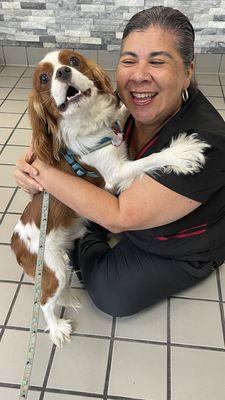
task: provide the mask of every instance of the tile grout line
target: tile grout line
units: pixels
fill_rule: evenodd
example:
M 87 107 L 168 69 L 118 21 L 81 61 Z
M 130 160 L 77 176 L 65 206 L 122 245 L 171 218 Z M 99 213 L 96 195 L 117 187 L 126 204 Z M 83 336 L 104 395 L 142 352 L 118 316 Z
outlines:
M 23 74 L 21 74 L 18 79 L 15 83 L 13 87 L 12 85 L 12 88 L 10 87 L 3 87 L 3 89 L 9 89 L 11 88 L 11 89 L 7 95 L 3 100 L 2 98 L 1 107 L 7 99 L 8 100 L 9 100 L 8 97 L 12 92 L 14 89 L 17 89 L 16 86 L 16 85 L 22 77 Z M 23 89 L 24 88 L 20 88 L 18 89 Z M 16 99 L 11 99 L 14 100 Z
M 219 305 L 221 318 L 221 322 L 223 335 L 224 344 L 225 346 L 225 318 L 223 304 L 223 299 L 221 285 L 221 280 L 220 278 L 219 267 L 216 271 L 217 285 L 218 289 L 219 301 Z
M 15 128 L 12 128 L 11 134 L 10 134 L 2 147 L 2 149 L 0 151 L 0 157 L 6 147 L 9 141 L 13 135 L 18 125 L 19 124 L 26 113 L 26 109 L 22 114 L 21 112 L 21 116 L 18 121 L 14 127 Z M 7 212 L 3 213 L 3 215 L 0 220 L 0 224 L 1 224 L 5 217 L 6 213 Z M 4 100 L 6 100 L 8 96 L 15 87 L 15 84 L 14 87 L 12 89 L 9 93 Z M 18 82 L 21 77 L 20 75 L 20 77 L 16 83 L 18 83 Z M 5 164 L 8 165 L 10 164 Z M 13 163 L 12 165 L 14 165 Z
M 1 155 L 3 151 L 8 144 L 9 140 L 10 140 L 14 133 L 17 128 L 18 125 L 21 121 L 24 116 L 25 114 L 26 116 L 26 109 L 22 114 L 21 112 L 21 116 L 16 124 L 13 128 L 7 127 L 4 128 L 11 129 L 12 129 L 12 132 L 11 133 L 4 144 L 1 150 L 0 151 L 0 155 Z M 19 146 L 20 147 L 28 147 L 26 146 L 21 146 L 23 145 Z M 6 165 L 8 165 L 7 163 Z M 14 163 L 13 165 L 15 165 Z
M 5 319 L 5 321 L 2 327 L 2 331 L 0 333 L 0 343 L 1 341 L 7 326 L 7 324 L 11 315 L 12 311 L 18 296 L 21 286 L 21 285 L 23 278 L 24 275 L 22 274 L 21 278 L 18 284 L 12 300 L 11 304 L 9 308 L 9 310 Z
M 173 299 L 184 300 L 188 300 L 204 302 L 218 303 L 220 302 L 219 298 L 218 300 L 215 299 L 199 298 L 183 296 L 176 295 L 178 296 L 172 296 L 169 298 Z M 221 302 L 225 302 L 225 300 L 223 301 Z
M 169 347 L 177 347 L 202 350 L 220 352 L 224 352 L 225 354 L 225 348 L 220 347 L 216 347 L 201 345 L 189 344 L 185 344 L 173 342 L 171 342 Z M 167 342 L 147 341 L 148 340 L 135 339 L 123 338 L 115 337 L 113 341 L 114 342 L 119 341 L 117 342 L 139 343 L 150 345 L 148 344 L 159 346 L 167 346 Z M 76 333 L 71 335 L 73 337 L 88 338 L 92 338 L 104 340 L 109 340 L 110 338 L 109 336 L 80 333 Z M 29 331 L 29 327 L 22 327 L 10 325 L 7 325 L 6 330 L 12 330 L 25 331 L 23 332 Z M 45 329 L 38 329 L 39 334 L 40 333 L 45 333 Z M 0 324 L 0 328 L 4 326 Z
M 44 378 L 41 392 L 39 398 L 39 400 L 43 400 L 44 398 L 45 393 L 47 386 L 48 381 L 52 366 L 55 354 L 57 348 L 56 345 L 53 344 L 49 359 Z M 64 315 L 65 311 L 65 307 L 62 307 L 61 314 L 60 312 L 60 317 L 61 319 Z
M 45 393 L 61 394 L 79 396 L 87 397 L 87 400 L 89 397 L 97 399 L 102 399 L 102 394 L 87 392 L 77 391 L 62 389 L 51 388 L 47 388 Z M 144 400 L 142 399 L 129 397 L 125 397 L 121 396 L 112 395 L 107 397 L 109 398 L 107 399 L 118 400 Z M 0 387 L 20 389 L 20 385 L 19 384 L 11 383 L 0 382 Z M 39 386 L 30 385 L 30 391 L 33 392 L 39 392 L 43 389 Z
M 14 127 L 13 129 L 12 127 L 12 131 L 5 143 L 0 151 L 0 155 L 1 155 L 3 151 L 8 143 L 8 142 L 11 138 L 14 132 L 21 120 L 24 116 L 26 113 L 27 109 L 27 107 L 23 113 L 21 113 L 21 119 L 20 117 L 17 123 Z M 22 76 L 24 72 L 19 76 L 19 78 L 18 79 L 10 91 L 1 104 L 2 106 L 6 100 L 11 93 L 16 87 L 17 82 L 18 83 Z
M 110 375 L 112 363 L 112 358 L 114 345 L 114 341 L 116 326 L 116 317 L 113 317 L 112 321 L 112 325 L 110 342 L 109 349 L 107 366 L 106 371 L 105 381 L 103 393 L 103 400 L 105 400 L 107 399 L 109 384 Z
M 220 84 L 223 97 L 224 102 L 225 100 L 225 91 L 222 84 L 220 74 L 218 77 Z
M 16 187 L 6 207 L 3 213 L 3 214 L 0 219 L 0 226 L 2 222 L 5 217 L 5 215 L 6 215 L 9 208 L 12 203 L 12 201 L 13 201 L 15 197 L 17 192 L 18 192 L 18 187 Z
M 167 400 L 171 400 L 171 326 L 170 322 L 171 312 L 171 305 L 170 298 L 167 298 Z

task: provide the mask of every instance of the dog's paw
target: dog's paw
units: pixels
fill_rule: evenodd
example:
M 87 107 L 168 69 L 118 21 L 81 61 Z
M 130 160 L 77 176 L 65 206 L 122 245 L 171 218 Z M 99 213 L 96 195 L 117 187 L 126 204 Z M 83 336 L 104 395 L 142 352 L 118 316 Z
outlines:
M 54 329 L 51 329 L 49 334 L 52 341 L 56 346 L 60 348 L 64 346 L 65 341 L 69 342 L 70 340 L 70 336 L 72 332 L 71 320 L 59 319 L 58 318 L 57 325 Z
M 204 153 L 210 146 L 210 145 L 202 140 L 199 140 L 196 133 L 190 135 L 184 134 L 179 135 L 176 139 L 173 139 L 169 147 L 164 151 L 167 151 L 167 158 L 170 151 L 170 163 L 168 158 L 168 166 L 164 167 L 164 172 L 168 173 L 172 171 L 178 174 L 193 174 L 197 172 L 204 166 L 206 159 Z

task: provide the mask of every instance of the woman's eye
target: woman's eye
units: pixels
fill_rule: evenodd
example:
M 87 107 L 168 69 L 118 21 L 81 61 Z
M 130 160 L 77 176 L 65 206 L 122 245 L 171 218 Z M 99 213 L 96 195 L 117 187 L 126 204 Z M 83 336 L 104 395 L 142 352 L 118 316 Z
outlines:
M 44 73 L 40 75 L 40 82 L 43 84 L 47 84 L 49 80 L 49 76 L 45 73 Z
M 164 61 L 150 61 L 150 64 L 155 65 L 163 65 L 164 63 Z
M 77 57 L 73 57 L 69 60 L 70 66 L 74 67 L 78 67 L 80 65 L 80 61 Z
M 136 61 L 130 60 L 122 60 L 121 63 L 125 65 L 133 65 L 135 62 Z

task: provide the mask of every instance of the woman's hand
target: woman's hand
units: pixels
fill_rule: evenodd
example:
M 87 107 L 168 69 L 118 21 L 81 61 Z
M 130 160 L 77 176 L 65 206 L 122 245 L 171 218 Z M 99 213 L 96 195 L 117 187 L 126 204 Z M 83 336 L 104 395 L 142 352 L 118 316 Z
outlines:
M 39 191 L 43 191 L 43 190 L 42 186 L 32 177 L 38 176 L 38 170 L 32 165 L 31 165 L 34 160 L 34 154 L 31 148 L 30 148 L 25 155 L 24 155 L 17 161 L 15 170 L 14 171 L 14 177 L 18 186 L 24 191 L 29 194 L 32 195 L 38 193 Z

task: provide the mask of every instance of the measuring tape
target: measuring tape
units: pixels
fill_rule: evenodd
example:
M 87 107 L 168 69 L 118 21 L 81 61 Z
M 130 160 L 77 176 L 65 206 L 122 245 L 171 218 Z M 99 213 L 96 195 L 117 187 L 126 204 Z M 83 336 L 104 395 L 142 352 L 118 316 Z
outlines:
M 19 400 L 27 399 L 34 357 L 37 338 L 39 315 L 40 308 L 41 288 L 42 275 L 44 259 L 44 255 L 46 236 L 48 218 L 49 202 L 49 194 L 44 190 L 43 194 L 40 229 L 39 242 L 36 265 L 36 267 L 34 293 L 33 311 L 32 316 L 30 332 L 29 343 L 28 345 L 26 362 L 20 390 Z

